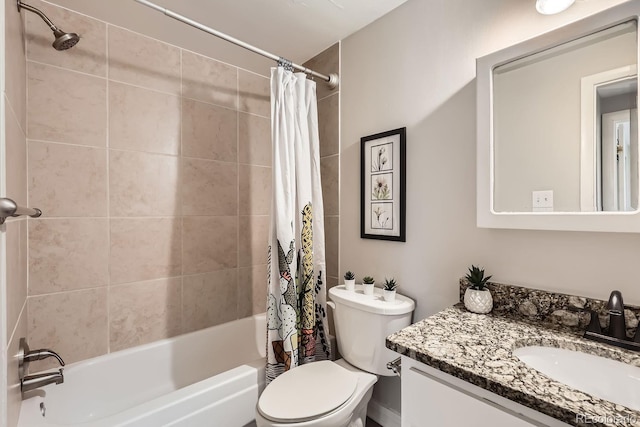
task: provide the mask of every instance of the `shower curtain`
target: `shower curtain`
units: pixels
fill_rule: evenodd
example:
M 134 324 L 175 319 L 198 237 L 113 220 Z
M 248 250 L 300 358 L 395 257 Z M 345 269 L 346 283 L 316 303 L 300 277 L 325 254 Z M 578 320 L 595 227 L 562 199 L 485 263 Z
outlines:
M 273 190 L 271 212 L 267 314 L 267 361 L 266 378 L 267 384 L 283 372 L 301 364 L 329 358 L 331 350 L 327 336 L 324 216 L 320 172 L 319 144 L 315 82 L 307 80 L 304 73 L 295 73 L 280 66 L 271 70 L 271 112 L 273 163 Z

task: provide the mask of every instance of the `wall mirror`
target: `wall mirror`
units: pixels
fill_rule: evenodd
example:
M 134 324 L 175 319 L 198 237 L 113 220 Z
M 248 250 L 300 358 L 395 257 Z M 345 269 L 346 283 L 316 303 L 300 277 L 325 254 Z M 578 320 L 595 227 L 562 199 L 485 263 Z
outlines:
M 640 0 L 633 0 L 530 40 L 477 59 L 478 97 L 478 226 L 493 228 L 640 232 L 638 120 L 638 19 Z

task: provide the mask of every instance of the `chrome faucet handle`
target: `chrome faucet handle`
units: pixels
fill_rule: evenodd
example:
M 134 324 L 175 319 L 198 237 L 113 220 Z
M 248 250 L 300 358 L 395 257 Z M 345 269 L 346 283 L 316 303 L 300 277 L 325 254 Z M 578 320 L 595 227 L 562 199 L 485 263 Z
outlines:
M 45 349 L 41 349 L 37 350 L 32 350 L 27 352 L 24 356 L 24 361 L 29 362 L 46 359 L 50 357 L 55 357 L 61 366 L 65 366 L 65 363 L 61 357 L 55 352 L 51 350 Z

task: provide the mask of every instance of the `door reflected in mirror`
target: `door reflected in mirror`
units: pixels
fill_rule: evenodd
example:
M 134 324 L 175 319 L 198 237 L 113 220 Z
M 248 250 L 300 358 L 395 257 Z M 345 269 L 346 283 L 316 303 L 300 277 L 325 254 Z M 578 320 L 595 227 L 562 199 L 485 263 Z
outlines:
M 638 210 L 638 182 L 637 37 L 637 22 L 633 20 L 495 67 L 492 74 L 493 132 L 492 148 L 493 168 L 493 211 L 498 212 L 567 212 L 634 211 Z

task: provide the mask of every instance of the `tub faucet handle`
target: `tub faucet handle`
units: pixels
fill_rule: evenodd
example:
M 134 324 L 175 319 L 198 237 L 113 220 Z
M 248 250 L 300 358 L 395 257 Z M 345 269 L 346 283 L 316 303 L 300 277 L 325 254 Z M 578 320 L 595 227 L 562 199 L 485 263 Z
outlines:
M 46 359 L 50 357 L 54 357 L 58 361 L 61 366 L 65 366 L 65 363 L 61 357 L 55 352 L 51 350 L 47 349 L 40 349 L 38 350 L 32 350 L 27 352 L 24 356 L 24 361 L 29 362 Z

